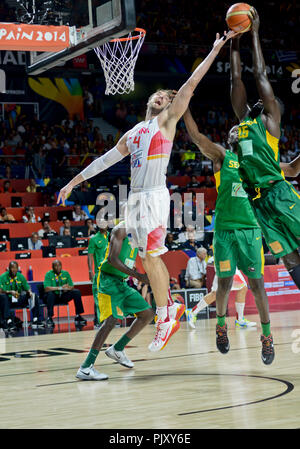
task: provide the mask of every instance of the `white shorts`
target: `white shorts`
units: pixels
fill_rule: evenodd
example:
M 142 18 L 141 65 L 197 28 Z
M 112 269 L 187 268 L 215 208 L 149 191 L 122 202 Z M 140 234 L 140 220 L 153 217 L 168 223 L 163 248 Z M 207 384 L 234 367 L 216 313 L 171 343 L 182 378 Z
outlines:
M 130 237 L 130 242 L 133 248 L 138 248 L 140 257 L 145 258 L 147 253 L 154 257 L 162 254 L 168 251 L 164 244 L 167 230 L 170 207 L 170 194 L 166 187 L 156 189 L 137 191 L 131 191 L 129 195 L 125 211 L 125 220 L 126 230 Z
M 240 270 L 237 269 L 233 279 L 233 284 L 231 290 L 232 291 L 236 291 L 240 290 L 245 287 L 247 287 L 247 283 L 243 275 Z M 216 274 L 215 274 L 212 286 L 211 291 L 217 291 L 218 285 L 218 278 Z

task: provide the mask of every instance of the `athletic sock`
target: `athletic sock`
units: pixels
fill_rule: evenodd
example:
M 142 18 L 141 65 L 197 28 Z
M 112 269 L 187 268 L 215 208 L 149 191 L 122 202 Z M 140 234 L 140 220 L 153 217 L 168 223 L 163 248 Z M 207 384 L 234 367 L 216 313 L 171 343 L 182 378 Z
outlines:
M 172 300 L 171 291 L 169 287 L 168 289 L 168 299 L 167 306 L 169 307 L 173 305 L 174 303 L 173 298 Z
M 163 321 L 163 322 L 169 319 L 168 314 L 167 306 L 162 306 L 164 307 L 158 307 L 156 308 L 156 312 L 158 320 L 159 321 Z
M 206 307 L 208 306 L 208 305 L 203 297 L 198 303 L 194 311 L 191 312 L 196 315 L 202 310 Z
M 217 324 L 222 327 L 225 325 L 226 315 L 220 316 L 217 315 Z
M 267 323 L 261 323 L 262 328 L 262 332 L 265 337 L 268 337 L 271 333 L 270 325 L 270 321 Z
M 114 345 L 114 349 L 117 351 L 123 351 L 125 347 L 129 342 L 131 340 L 125 333 Z
M 237 315 L 237 320 L 240 321 L 244 319 L 244 311 L 245 303 L 235 302 L 235 304 Z
M 290 270 L 289 269 L 289 274 L 290 274 L 292 278 L 299 290 L 300 290 L 300 265 L 298 265 Z
M 81 366 L 82 368 L 86 368 L 93 364 L 94 364 L 95 361 L 99 353 L 99 351 L 95 349 L 91 348 L 87 357 Z

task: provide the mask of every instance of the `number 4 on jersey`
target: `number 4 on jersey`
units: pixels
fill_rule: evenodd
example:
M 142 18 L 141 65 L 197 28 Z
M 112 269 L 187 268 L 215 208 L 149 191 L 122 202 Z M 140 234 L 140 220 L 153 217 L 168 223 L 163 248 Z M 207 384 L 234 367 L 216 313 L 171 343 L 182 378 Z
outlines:
M 135 136 L 133 143 L 133 144 L 137 144 L 138 149 L 140 145 L 140 142 L 141 136 Z

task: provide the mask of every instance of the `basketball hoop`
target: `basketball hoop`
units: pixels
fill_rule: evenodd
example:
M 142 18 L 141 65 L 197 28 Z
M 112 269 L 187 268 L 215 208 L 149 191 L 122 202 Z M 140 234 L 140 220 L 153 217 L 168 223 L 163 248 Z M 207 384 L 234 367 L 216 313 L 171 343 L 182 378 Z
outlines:
M 135 28 L 134 32 L 139 33 L 133 36 L 131 32 L 127 37 L 111 40 L 99 47 L 94 48 L 95 51 L 100 61 L 104 73 L 106 84 L 105 94 L 124 94 L 134 90 L 134 70 L 137 58 L 145 37 L 146 31 L 140 28 Z

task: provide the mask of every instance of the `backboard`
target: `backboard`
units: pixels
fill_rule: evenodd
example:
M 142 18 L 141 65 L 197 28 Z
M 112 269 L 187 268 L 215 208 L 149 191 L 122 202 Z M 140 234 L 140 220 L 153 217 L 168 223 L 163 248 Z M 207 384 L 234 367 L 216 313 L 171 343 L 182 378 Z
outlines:
M 135 0 L 53 0 L 48 2 L 43 2 L 43 5 L 50 4 L 56 4 L 56 8 L 48 12 L 48 18 L 52 13 L 55 18 L 59 10 L 59 19 L 53 19 L 51 24 L 55 26 L 55 20 L 58 21 L 57 25 L 68 25 L 70 28 L 70 46 L 58 52 L 30 52 L 27 67 L 27 73 L 31 75 L 38 75 L 75 57 L 79 56 L 112 39 L 121 37 L 126 35 L 135 29 L 136 25 Z M 64 10 L 61 6 L 65 6 Z

